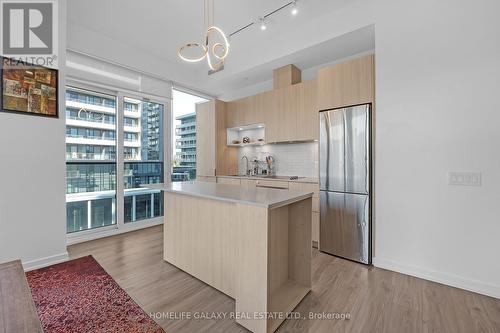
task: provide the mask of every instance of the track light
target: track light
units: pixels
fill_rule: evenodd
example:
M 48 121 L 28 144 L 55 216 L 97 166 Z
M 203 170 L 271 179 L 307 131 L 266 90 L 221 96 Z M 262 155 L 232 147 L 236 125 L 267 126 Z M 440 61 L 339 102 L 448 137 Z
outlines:
M 261 17 L 260 20 L 260 27 L 261 31 L 265 31 L 267 29 L 267 25 L 265 21 L 265 18 Z
M 294 0 L 293 2 L 292 0 L 292 5 L 291 14 L 294 16 L 298 14 L 297 1 L 298 0 Z

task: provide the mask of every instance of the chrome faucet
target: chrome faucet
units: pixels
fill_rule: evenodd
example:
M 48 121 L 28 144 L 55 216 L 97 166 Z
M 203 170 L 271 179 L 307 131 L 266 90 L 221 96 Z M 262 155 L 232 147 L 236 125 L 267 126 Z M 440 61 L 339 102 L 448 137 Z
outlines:
M 244 158 L 246 161 L 246 166 L 245 173 L 248 177 L 250 174 L 249 161 L 247 156 L 244 155 L 241 159 L 243 160 Z

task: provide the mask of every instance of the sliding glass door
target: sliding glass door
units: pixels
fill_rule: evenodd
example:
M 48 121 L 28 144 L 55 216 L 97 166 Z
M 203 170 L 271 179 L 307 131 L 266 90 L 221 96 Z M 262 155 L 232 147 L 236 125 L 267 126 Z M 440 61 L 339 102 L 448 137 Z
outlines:
M 161 191 L 148 189 L 140 185 L 163 183 L 166 176 L 170 178 L 170 170 L 164 166 L 171 151 L 170 118 L 170 100 L 153 101 L 139 95 L 135 96 L 125 95 L 121 92 L 111 93 L 104 93 L 67 86 L 66 107 L 67 221 L 67 233 L 76 238 L 87 235 L 95 235 L 101 232 L 107 235 L 118 229 L 132 229 L 157 223 L 161 223 L 163 214 L 163 200 Z

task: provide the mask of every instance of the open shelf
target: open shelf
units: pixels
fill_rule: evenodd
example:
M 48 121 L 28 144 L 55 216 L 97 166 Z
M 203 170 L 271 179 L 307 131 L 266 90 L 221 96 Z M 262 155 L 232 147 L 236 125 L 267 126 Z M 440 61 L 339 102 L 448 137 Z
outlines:
M 265 144 L 265 125 L 260 123 L 236 127 L 227 129 L 227 146 L 236 147 L 252 146 Z M 249 143 L 243 143 L 243 138 L 248 137 L 250 141 Z M 232 143 L 237 140 L 240 143 Z
M 254 146 L 265 145 L 266 143 L 267 142 L 262 142 L 258 141 L 258 142 L 245 143 L 237 144 L 229 144 L 228 142 L 227 146 L 237 147 Z

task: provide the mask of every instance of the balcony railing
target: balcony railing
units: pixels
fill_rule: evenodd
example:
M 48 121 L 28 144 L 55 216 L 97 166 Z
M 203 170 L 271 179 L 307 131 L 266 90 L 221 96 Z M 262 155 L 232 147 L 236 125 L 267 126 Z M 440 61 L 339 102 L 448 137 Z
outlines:
M 66 119 L 70 119 L 74 120 L 90 122 L 97 123 L 111 124 L 114 125 L 116 124 L 116 120 L 111 120 L 103 118 L 84 118 L 76 116 L 72 116 L 67 114 L 66 117 Z
M 73 138 L 92 139 L 97 140 L 107 140 L 114 141 L 115 139 L 115 137 L 97 136 L 85 135 L 71 134 L 68 133 L 67 132 L 66 137 Z
M 187 148 L 196 148 L 196 143 L 186 144 L 185 142 L 184 144 L 180 143 L 176 143 L 176 148 L 180 149 Z
M 81 103 L 92 105 L 101 106 L 111 108 L 116 108 L 116 102 L 113 100 L 97 97 L 89 96 L 78 94 L 78 97 L 75 98 L 72 94 L 66 94 L 66 100 Z
M 116 154 L 114 153 L 90 153 L 70 152 L 66 152 L 66 159 L 69 160 L 92 160 L 107 161 L 111 161 L 116 159 Z
M 176 129 L 176 135 L 180 136 L 181 135 L 186 135 L 196 133 L 196 129 L 185 130 L 183 129 Z
M 190 122 L 184 123 L 177 125 L 176 124 L 176 129 L 180 129 L 193 126 L 196 126 L 196 122 L 194 121 L 195 122 Z

